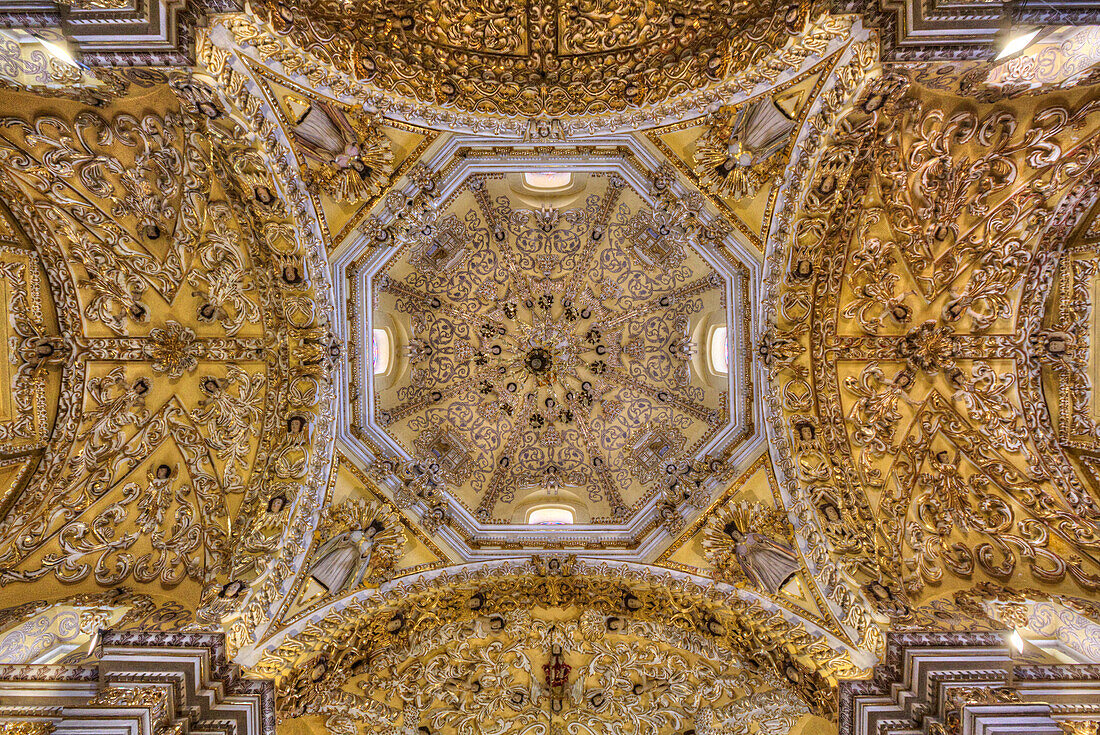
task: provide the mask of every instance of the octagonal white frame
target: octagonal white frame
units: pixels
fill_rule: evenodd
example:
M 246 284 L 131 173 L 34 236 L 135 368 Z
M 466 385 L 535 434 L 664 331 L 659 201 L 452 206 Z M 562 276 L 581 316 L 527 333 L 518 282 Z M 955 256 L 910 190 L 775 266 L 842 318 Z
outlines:
M 446 202 L 472 175 L 548 171 L 567 171 L 620 175 L 649 207 L 654 205 L 650 176 L 665 161 L 649 145 L 631 135 L 608 135 L 550 145 L 475 135 L 457 134 L 443 140 L 423 162 L 431 172 L 447 171 L 437 182 L 437 202 Z M 340 337 L 358 348 L 346 358 L 358 364 L 359 416 L 352 416 L 350 370 L 346 365 L 337 388 L 337 443 L 342 452 L 366 467 L 376 462 L 374 455 L 350 430 L 354 422 L 378 445 L 405 459 L 410 455 L 382 428 L 374 423 L 374 389 L 367 348 L 374 321 L 370 297 L 375 275 L 396 255 L 393 246 L 372 251 L 362 228 L 329 255 Z M 656 494 L 623 524 L 578 524 L 555 528 L 526 524 L 482 524 L 460 503 L 448 500 L 450 523 L 439 528 L 438 537 L 467 560 L 516 556 L 515 547 L 582 553 L 586 556 L 639 560 L 654 555 L 672 539 L 659 524 L 641 537 L 642 528 L 651 521 L 660 493 Z M 731 421 L 698 451 L 701 457 L 748 429 L 729 461 L 739 470 L 758 454 L 764 443 L 764 426 L 760 401 L 745 391 L 751 384 L 752 361 L 744 359 L 761 324 L 757 306 L 763 268 L 763 254 L 740 238 L 734 227 L 722 244 L 747 271 L 746 278 L 710 246 L 694 241 L 690 244 L 708 264 L 724 277 L 729 341 L 728 408 Z M 668 188 L 680 199 L 695 190 L 676 175 Z M 744 302 L 750 310 L 748 331 L 741 319 L 733 319 L 735 309 Z M 385 223 L 393 219 L 382 200 L 371 211 Z M 704 224 L 719 218 L 705 200 L 699 218 Z M 417 189 L 407 178 L 392 190 L 411 196 Z M 585 157 L 573 150 L 579 145 L 595 148 L 599 156 Z M 347 266 L 367 251 L 351 279 L 346 277 Z M 601 548 L 606 541 L 634 542 L 630 548 Z M 349 310 L 357 306 L 356 334 L 350 334 Z M 450 524 L 457 525 L 480 546 L 474 549 Z M 460 148 L 486 149 L 464 157 L 456 154 Z M 524 155 L 500 156 L 501 148 L 511 148 Z M 685 518 L 685 526 L 698 517 L 698 511 Z M 751 409 L 747 414 L 739 409 L 748 400 Z M 646 169 L 639 169 L 630 156 Z M 419 503 L 410 510 L 422 510 Z

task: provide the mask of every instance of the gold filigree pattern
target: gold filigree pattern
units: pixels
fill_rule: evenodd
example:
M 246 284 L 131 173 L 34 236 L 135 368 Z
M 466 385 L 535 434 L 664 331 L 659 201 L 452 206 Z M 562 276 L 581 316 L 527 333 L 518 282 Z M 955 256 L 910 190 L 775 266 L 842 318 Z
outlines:
M 379 732 L 399 721 L 407 727 L 466 732 L 486 721 L 500 721 L 506 733 L 523 729 L 552 712 L 580 732 L 602 732 L 608 719 L 629 721 L 642 733 L 669 733 L 691 724 L 704 732 L 723 732 L 737 719 L 755 711 L 763 732 L 785 732 L 809 704 L 792 696 L 792 689 L 803 695 L 787 670 L 808 681 L 813 670 L 827 700 L 830 679 L 851 665 L 805 634 L 747 603 L 734 603 L 734 610 L 692 599 L 703 589 L 681 584 L 668 586 L 636 574 L 613 574 L 554 559 L 533 567 L 502 567 L 492 574 L 433 584 L 410 596 L 411 589 L 391 590 L 383 601 L 355 603 L 316 622 L 266 655 L 256 671 L 278 677 L 282 712 L 291 717 L 322 715 L 328 727 L 340 732 L 353 727 Z M 786 645 L 793 645 L 805 662 L 794 659 Z
M 1100 579 L 1094 560 L 1096 503 L 1082 483 L 1093 483 L 1051 439 L 1049 414 L 1040 381 L 1046 370 L 1080 382 L 1086 334 L 1079 325 L 1089 312 L 1073 279 L 1089 279 L 1087 260 L 1067 266 L 1061 309 L 1046 310 L 1050 282 L 1064 244 L 1091 205 L 1097 147 L 1095 103 L 999 106 L 978 109 L 913 88 L 887 76 L 861 94 L 805 182 L 789 244 L 773 250 L 772 335 L 795 334 L 798 342 L 773 374 L 782 392 L 771 406 L 780 416 L 799 490 L 823 517 L 815 517 L 844 577 L 857 583 L 875 614 L 896 622 L 912 615 L 910 599 L 931 594 L 953 577 L 1016 580 L 1023 570 L 1050 585 L 1095 589 Z M 865 534 L 868 524 L 890 541 L 884 547 Z M 1064 400 L 1066 423 L 1082 413 Z M 819 389 L 808 395 L 802 386 L 809 376 Z M 805 430 L 806 425 L 836 427 L 831 432 Z M 855 150 L 872 151 L 862 160 L 851 155 Z
M 593 523 L 624 522 L 660 489 L 657 479 L 675 471 L 730 420 L 726 393 L 701 374 L 693 334 L 704 320 L 728 321 L 721 292 L 726 280 L 706 264 L 698 244 L 709 244 L 688 203 L 669 196 L 650 207 L 618 174 L 586 173 L 583 199 L 570 208 L 524 206 L 507 195 L 521 176 L 471 177 L 442 211 L 414 198 L 382 235 L 403 245 L 387 262 L 371 303 L 376 317 L 394 320 L 409 337 L 400 369 L 375 383 L 377 422 L 406 447 L 415 464 L 402 482 L 416 492 L 401 492 L 401 506 L 453 496 L 484 523 L 515 523 L 517 510 L 539 498 L 567 497 L 586 509 Z M 702 484 L 693 501 L 705 505 Z
M 879 44 L 896 36 L 877 10 L 834 16 L 814 1 L 469 0 L 267 0 L 240 12 L 218 12 L 195 36 L 195 66 L 91 70 L 34 54 L 50 47 L 14 31 L 0 39 L 0 337 L 10 353 L 0 375 L 0 594 L 0 657 L 7 681 L 94 675 L 104 627 L 160 629 L 167 638 L 223 632 L 228 655 L 278 687 L 264 714 L 292 734 L 497 735 L 790 735 L 851 724 L 837 690 L 869 692 L 901 671 L 897 641 L 946 641 L 961 631 L 1000 651 L 1009 628 L 1024 635 L 1022 680 L 1035 662 L 1096 660 L 1100 614 L 1100 355 L 1100 105 L 1095 88 L 1070 84 L 1097 76 L 1047 49 L 996 67 L 881 64 Z M 92 707 L 140 710 L 154 733 L 175 735 L 174 688 L 141 683 L 97 687 Z M 954 733 L 971 706 L 1031 705 L 1013 686 L 970 681 L 946 691 L 934 730 Z M 6 729 L 22 730 L 27 709 L 0 706 Z M 1066 694 L 1051 716 L 1093 717 Z M 1093 32 L 1061 32 L 1089 45 Z
M 533 116 L 599 114 L 663 101 L 673 94 L 703 87 L 735 74 L 764 53 L 781 48 L 789 36 L 801 33 L 814 11 L 809 3 L 770 2 L 752 6 L 730 2 L 639 3 L 634 0 L 587 0 L 578 4 L 547 0 L 521 5 L 508 1 L 486 3 L 457 0 L 391 3 L 293 2 L 270 0 L 261 6 L 275 32 L 352 79 L 425 102 L 480 113 Z

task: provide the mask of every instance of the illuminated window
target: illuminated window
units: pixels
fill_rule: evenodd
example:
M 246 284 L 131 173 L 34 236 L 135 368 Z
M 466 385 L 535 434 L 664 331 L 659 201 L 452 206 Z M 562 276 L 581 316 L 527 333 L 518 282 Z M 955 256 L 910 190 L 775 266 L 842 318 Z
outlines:
M 384 329 L 374 329 L 372 336 L 372 357 L 373 373 L 376 375 L 386 373 L 389 369 L 392 350 L 388 331 Z
M 716 373 L 724 374 L 728 374 L 729 370 L 729 356 L 728 331 L 727 327 L 722 326 L 714 329 L 711 336 L 710 347 L 710 361 L 712 370 Z
M 572 511 L 568 508 L 557 506 L 545 506 L 532 509 L 528 516 L 528 523 L 536 525 L 568 525 L 574 523 L 574 516 Z
M 531 188 L 547 191 L 560 190 L 568 187 L 571 182 L 572 174 L 567 172 L 529 172 L 524 174 L 524 180 L 526 185 Z

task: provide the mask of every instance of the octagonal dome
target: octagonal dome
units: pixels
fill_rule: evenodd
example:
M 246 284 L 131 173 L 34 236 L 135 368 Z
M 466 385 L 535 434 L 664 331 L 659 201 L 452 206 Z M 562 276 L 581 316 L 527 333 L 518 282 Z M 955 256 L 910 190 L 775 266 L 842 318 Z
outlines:
M 668 171 L 650 171 L 620 146 L 572 160 L 561 149 L 535 160 L 529 151 L 506 152 L 463 147 L 438 176 L 422 170 L 402 201 L 393 198 L 372 223 L 376 247 L 360 253 L 351 281 L 357 332 L 359 400 L 352 407 L 351 435 L 373 464 L 386 460 L 398 505 L 441 503 L 435 519 L 473 551 L 533 545 L 635 551 L 673 513 L 678 519 L 706 506 L 730 459 L 752 436 L 746 355 L 740 344 L 748 330 L 747 267 L 732 257 L 727 228 L 676 185 Z M 366 354 L 388 344 L 389 356 Z M 430 477 L 416 494 L 407 487 Z M 541 517 L 568 527 L 535 524 Z

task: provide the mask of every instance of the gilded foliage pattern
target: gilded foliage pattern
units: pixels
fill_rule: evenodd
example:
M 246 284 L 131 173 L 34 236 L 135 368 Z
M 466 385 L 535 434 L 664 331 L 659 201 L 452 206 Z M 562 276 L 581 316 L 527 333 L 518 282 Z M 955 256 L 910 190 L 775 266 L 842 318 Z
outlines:
M 810 3 L 771 2 L 753 7 L 731 2 L 642 3 L 629 0 L 591 0 L 575 3 L 541 0 L 535 3 L 447 1 L 433 2 L 365 3 L 351 8 L 340 2 L 267 2 L 261 7 L 274 31 L 349 77 L 422 101 L 482 113 L 536 115 L 597 114 L 661 101 L 673 93 L 701 87 L 739 71 L 761 55 L 781 47 L 789 35 L 800 33 L 813 13 Z M 677 59 L 667 66 L 658 61 Z
M 21 372 L 62 372 L 57 423 L 45 459 L 2 520 L 5 541 L 0 550 L 0 583 L 32 582 L 50 574 L 70 585 L 88 579 L 107 587 L 131 580 L 171 588 L 189 582 L 191 609 L 199 605 L 198 589 L 233 574 L 253 577 L 267 569 L 273 549 L 243 549 L 230 543 L 230 529 L 245 524 L 274 491 L 294 505 L 303 479 L 308 483 L 314 447 L 299 430 L 321 441 L 329 370 L 338 353 L 325 321 L 323 300 L 302 308 L 311 286 L 279 279 L 287 260 L 307 269 L 309 237 L 298 244 L 284 204 L 256 194 L 258 185 L 274 186 L 262 159 L 211 87 L 181 74 L 153 91 L 156 113 L 133 105 L 126 112 L 70 107 L 0 121 L 1 195 L 34 245 L 45 266 L 64 341 L 58 343 L 27 317 L 18 322 L 25 348 Z
M 1100 582 L 1095 494 L 1089 461 L 1075 452 L 1057 422 L 1080 427 L 1088 408 L 1050 394 L 1043 381 L 1061 375 L 1087 400 L 1090 260 L 1065 258 L 1095 200 L 1099 145 L 1095 102 L 1040 98 L 1039 105 L 981 104 L 934 94 L 887 75 L 864 87 L 825 140 L 817 167 L 799 166 L 800 198 L 781 215 L 769 253 L 769 325 L 759 349 L 774 378 L 768 403 L 773 430 L 786 437 L 778 449 L 807 539 L 825 555 L 838 602 L 857 587 L 875 617 L 900 625 L 913 617 L 913 603 L 976 578 L 1093 591 Z M 1051 285 L 1063 283 L 1060 302 Z
M 1100 293 L 1100 104 L 1082 89 L 1014 98 L 958 98 L 880 68 L 874 35 L 807 2 L 755 4 L 596 0 L 369 2 L 270 0 L 198 34 L 199 70 L 151 74 L 135 96 L 85 103 L 18 95 L 0 119 L 0 281 L 9 351 L 0 439 L 10 489 L 0 499 L 0 587 L 64 598 L 55 609 L 36 602 L 2 611 L 4 656 L 27 662 L 58 643 L 86 643 L 98 625 L 220 629 L 254 674 L 278 679 L 280 717 L 321 721 L 332 733 L 610 733 L 781 734 L 808 712 L 832 718 L 837 679 L 864 674 L 891 629 L 1035 626 L 1092 655 L 1100 574 L 1100 361 L 1094 301 Z M 646 567 L 653 544 L 630 562 L 592 563 L 550 554 L 517 564 L 525 540 L 470 544 L 476 561 L 458 570 L 427 534 L 453 542 L 473 524 L 506 524 L 535 493 L 588 500 L 593 524 L 613 524 L 680 536 L 676 576 Z M 705 455 L 725 440 L 730 395 L 698 368 L 705 318 L 761 328 L 753 349 L 769 442 L 776 498 L 710 500 L 747 456 Z M 346 272 L 375 267 L 364 286 L 337 284 L 350 309 L 393 318 L 407 372 L 361 399 L 355 369 L 344 370 L 346 328 L 337 321 L 331 261 L 362 245 Z M 769 192 L 762 294 L 739 323 L 726 278 L 730 227 L 707 213 L 708 196 L 747 206 Z M 556 143 L 585 160 L 585 194 L 536 207 L 516 168 L 495 174 L 492 156 L 553 157 Z M 376 498 L 334 496 L 331 471 L 338 400 L 354 435 L 382 426 L 386 451 L 364 441 L 362 473 L 379 481 Z M 476 175 L 412 165 L 411 125 L 380 133 L 387 117 L 511 136 L 505 145 L 440 138 L 435 154 L 477 163 Z M 685 183 L 623 132 L 705 115 L 682 132 Z M 828 55 L 829 67 L 797 122 L 765 87 Z M 282 69 L 302 95 L 295 125 L 279 124 L 254 67 L 259 63 Z M 76 74 L 22 54 L 10 75 L 77 84 Z M 329 214 L 356 222 L 358 243 L 321 244 Z M 349 106 L 331 109 L 310 96 L 322 86 Z M 179 596 L 164 605 L 122 584 Z M 318 145 L 327 123 L 343 145 Z M 623 137 L 561 142 L 603 130 Z M 746 434 L 757 413 L 746 398 Z
M 418 728 L 476 733 L 493 721 L 500 732 L 545 733 L 548 711 L 579 732 L 603 733 L 610 724 L 626 722 L 638 733 L 669 733 L 692 727 L 708 733 L 740 733 L 751 715 L 765 732 L 785 732 L 806 709 L 828 712 L 829 680 L 854 670 L 850 662 L 830 649 L 826 641 L 753 604 L 707 593 L 699 586 L 606 567 L 587 567 L 570 559 L 552 558 L 392 588 L 380 597 L 355 602 L 297 630 L 261 660 L 255 671 L 278 676 L 282 713 L 287 716 L 320 715 L 334 732 L 379 731 L 417 732 Z

